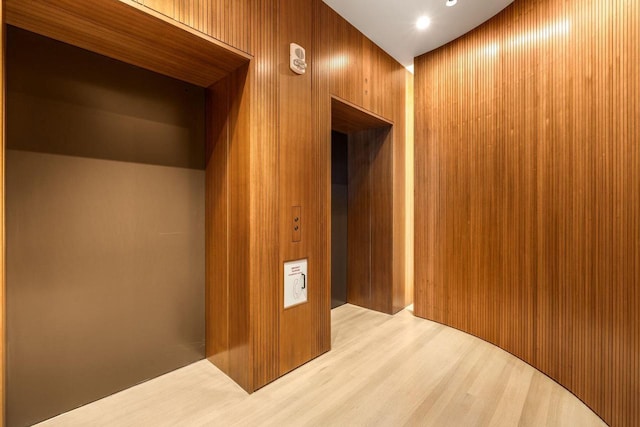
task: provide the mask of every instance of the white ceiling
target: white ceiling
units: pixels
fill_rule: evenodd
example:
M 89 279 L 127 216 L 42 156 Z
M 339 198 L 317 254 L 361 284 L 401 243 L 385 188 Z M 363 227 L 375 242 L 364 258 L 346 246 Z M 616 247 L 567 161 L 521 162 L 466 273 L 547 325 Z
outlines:
M 488 20 L 509 5 L 514 0 L 459 0 L 455 6 L 449 7 L 445 6 L 445 0 L 322 0 L 389 54 L 405 66 L 411 66 L 415 57 L 448 43 Z M 429 16 L 431 23 L 428 28 L 421 31 L 416 28 L 416 20 L 423 15 Z

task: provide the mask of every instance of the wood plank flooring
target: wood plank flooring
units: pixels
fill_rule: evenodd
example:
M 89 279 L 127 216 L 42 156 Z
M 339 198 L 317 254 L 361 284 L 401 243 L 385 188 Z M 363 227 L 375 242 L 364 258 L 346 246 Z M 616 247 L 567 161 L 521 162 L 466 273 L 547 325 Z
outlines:
M 245 392 L 207 361 L 201 361 L 44 422 L 40 426 L 197 426 L 209 425 L 345 426 L 602 426 L 606 424 L 567 390 L 533 368 L 497 347 L 457 330 L 413 316 L 409 309 L 392 316 L 345 304 L 332 311 L 332 351 L 312 361 L 250 395 Z

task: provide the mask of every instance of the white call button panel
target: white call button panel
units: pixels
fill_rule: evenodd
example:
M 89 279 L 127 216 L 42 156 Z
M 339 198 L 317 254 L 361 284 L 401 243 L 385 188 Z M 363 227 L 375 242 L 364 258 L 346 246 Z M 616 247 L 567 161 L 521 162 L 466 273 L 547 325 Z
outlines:
M 284 263 L 284 309 L 307 301 L 307 288 L 308 284 L 307 269 L 307 259 L 303 259 Z

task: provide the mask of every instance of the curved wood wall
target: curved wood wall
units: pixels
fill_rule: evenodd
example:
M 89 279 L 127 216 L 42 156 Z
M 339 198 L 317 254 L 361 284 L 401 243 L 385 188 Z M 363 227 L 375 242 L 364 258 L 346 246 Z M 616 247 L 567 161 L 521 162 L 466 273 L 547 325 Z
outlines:
M 415 60 L 415 209 L 415 314 L 470 332 L 507 350 L 536 367 L 567 387 L 612 426 L 640 426 L 640 136 L 640 79 L 640 2 L 591 0 L 569 2 L 560 0 L 518 0 L 496 17 L 466 36 Z

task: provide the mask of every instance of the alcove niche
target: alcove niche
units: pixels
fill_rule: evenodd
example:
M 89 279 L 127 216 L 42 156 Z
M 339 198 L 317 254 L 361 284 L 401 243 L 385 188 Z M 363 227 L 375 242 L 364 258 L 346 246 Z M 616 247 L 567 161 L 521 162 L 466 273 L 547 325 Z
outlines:
M 332 157 L 332 308 L 344 303 L 348 303 L 391 314 L 404 307 L 399 301 L 403 300 L 404 285 L 394 278 L 394 215 L 393 122 L 335 96 L 331 100 Z
M 237 106 L 242 94 L 250 56 L 132 2 L 111 0 L 38 2 L 5 1 L 6 41 L 5 179 L 6 281 L 5 402 L 7 426 L 32 424 L 214 354 L 206 338 L 212 327 L 205 320 L 210 317 L 208 265 L 217 257 L 227 257 L 226 248 L 214 247 L 214 220 L 226 211 L 228 145 L 236 133 L 246 132 L 246 122 Z

